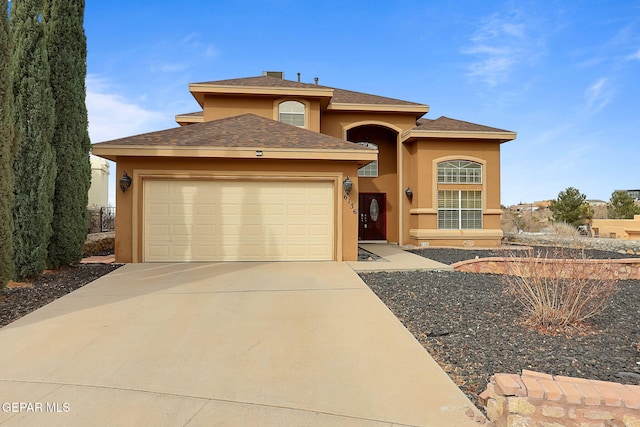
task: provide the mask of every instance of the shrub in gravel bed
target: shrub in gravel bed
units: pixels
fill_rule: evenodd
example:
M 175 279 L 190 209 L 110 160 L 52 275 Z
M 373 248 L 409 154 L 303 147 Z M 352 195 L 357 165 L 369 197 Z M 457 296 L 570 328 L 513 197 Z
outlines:
M 504 294 L 505 286 L 498 275 L 451 272 L 410 271 L 389 273 L 364 273 L 360 275 L 365 282 L 391 310 L 465 393 L 479 406 L 477 395 L 485 389 L 491 375 L 498 373 L 520 373 L 523 368 L 555 375 L 563 375 L 640 385 L 640 356 L 636 346 L 640 339 L 640 280 L 619 281 L 617 292 L 610 297 L 609 309 L 590 319 L 589 328 L 571 335 L 557 334 L 543 334 L 525 325 L 520 305 L 514 298 Z
M 507 292 L 521 304 L 528 317 L 528 321 L 532 326 L 547 329 L 566 329 L 570 327 L 580 327 L 584 321 L 600 313 L 605 309 L 618 281 L 610 265 L 589 263 L 585 262 L 585 255 L 579 251 L 571 251 L 561 248 L 542 252 L 531 249 L 509 254 L 510 262 L 505 263 L 505 274 L 501 276 Z

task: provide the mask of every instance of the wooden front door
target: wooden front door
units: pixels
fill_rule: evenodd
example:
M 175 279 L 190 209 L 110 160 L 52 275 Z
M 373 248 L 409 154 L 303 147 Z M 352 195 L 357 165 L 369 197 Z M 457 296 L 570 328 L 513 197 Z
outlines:
M 386 193 L 359 193 L 359 212 L 360 216 L 359 229 L 359 240 L 386 240 Z

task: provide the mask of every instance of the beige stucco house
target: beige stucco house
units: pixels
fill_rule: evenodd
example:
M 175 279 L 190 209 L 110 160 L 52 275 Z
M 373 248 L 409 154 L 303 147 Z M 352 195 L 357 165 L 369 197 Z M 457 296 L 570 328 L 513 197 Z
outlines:
M 593 219 L 591 228 L 593 237 L 615 238 L 627 240 L 640 240 L 640 215 L 635 215 L 633 219 Z
M 116 258 L 117 262 L 247 260 L 356 260 L 358 241 L 380 241 L 427 246 L 496 246 L 500 244 L 500 144 L 515 139 L 516 133 L 444 117 L 432 120 L 423 117 L 429 110 L 428 105 L 285 79 L 277 73 L 254 77 L 189 84 L 189 88 L 202 111 L 175 116 L 181 127 L 95 144 L 92 153 L 117 162 L 116 178 L 130 179 L 130 187 L 117 193 Z

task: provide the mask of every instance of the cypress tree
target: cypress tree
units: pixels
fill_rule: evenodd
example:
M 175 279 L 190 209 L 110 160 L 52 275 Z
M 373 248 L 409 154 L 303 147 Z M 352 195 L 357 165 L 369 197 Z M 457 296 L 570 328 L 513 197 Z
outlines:
M 13 95 L 10 64 L 11 58 L 11 35 L 7 11 L 8 7 L 8 0 L 0 0 L 0 10 L 3 14 L 0 18 L 0 290 L 13 276 L 13 220 L 12 216 L 13 198 L 13 187 L 14 183 L 12 165 L 15 152 L 17 148 L 17 141 L 15 137 L 14 126 Z
M 47 51 L 51 73 L 50 78 L 52 91 L 55 101 L 55 113 L 56 121 L 52 144 L 56 154 L 57 174 L 53 207 L 53 232 L 48 247 L 49 265 L 55 268 L 77 262 L 82 258 L 83 246 L 87 233 L 88 216 L 87 209 L 91 172 L 89 156 L 90 142 L 88 134 L 88 122 L 85 102 L 86 52 L 86 39 L 83 28 L 84 8 L 84 0 L 49 0 L 46 5 L 44 17 L 46 28 Z
M 48 242 L 52 232 L 53 200 L 56 172 L 55 153 L 50 143 L 55 122 L 54 102 L 49 81 L 50 73 L 44 35 L 44 26 L 42 18 L 43 5 L 42 0 L 22 0 L 12 2 L 11 20 L 14 49 L 12 61 L 14 102 L 16 130 L 20 138 L 20 146 L 13 163 L 15 183 L 15 199 L 13 212 L 14 226 L 14 276 L 19 279 L 39 276 L 46 267 Z

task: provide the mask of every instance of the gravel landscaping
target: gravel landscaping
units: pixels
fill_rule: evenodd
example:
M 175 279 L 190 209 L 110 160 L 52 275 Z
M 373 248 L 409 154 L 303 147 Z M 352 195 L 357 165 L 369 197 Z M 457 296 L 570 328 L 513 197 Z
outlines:
M 523 368 L 556 375 L 563 375 L 640 385 L 640 354 L 637 347 L 640 340 L 640 280 L 620 281 L 607 309 L 592 320 L 588 327 L 570 334 L 542 334 L 523 324 L 523 315 L 517 302 L 503 292 L 505 288 L 499 275 L 452 272 L 409 271 L 390 273 L 364 273 L 360 275 L 365 282 L 392 311 L 466 394 L 479 406 L 478 395 L 485 389 L 491 375 L 495 373 L 520 373 Z M 429 248 L 413 252 L 447 264 L 477 257 L 500 256 L 502 252 L 483 250 L 466 250 Z M 614 258 L 622 255 L 599 251 L 586 251 L 587 258 Z
M 122 265 L 112 264 L 81 264 L 55 271 L 47 271 L 41 277 L 27 283 L 20 283 L 10 282 L 9 286 L 0 291 L 0 328 L 33 311 L 75 290 L 120 267 Z

